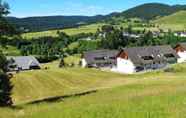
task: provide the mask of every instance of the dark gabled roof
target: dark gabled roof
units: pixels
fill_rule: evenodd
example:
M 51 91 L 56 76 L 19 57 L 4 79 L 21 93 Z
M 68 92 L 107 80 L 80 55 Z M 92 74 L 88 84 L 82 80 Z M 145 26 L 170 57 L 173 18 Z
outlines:
M 180 43 L 177 45 L 179 45 L 185 49 L 186 49 L 186 43 Z
M 30 68 L 30 66 L 39 66 L 40 65 L 38 61 L 35 57 L 31 56 L 18 56 L 12 57 L 14 56 L 8 56 L 7 58 L 8 60 L 13 59 L 14 61 L 15 66 L 16 64 L 16 68 L 22 68 L 24 70 L 25 68 L 25 70 Z
M 165 60 L 164 54 L 165 55 L 166 54 L 173 54 L 175 58 L 179 58 L 175 51 L 173 50 L 171 46 L 166 45 L 164 46 L 156 46 L 142 47 L 138 47 L 126 48 L 122 50 L 125 51 L 128 55 L 129 59 L 136 65 L 141 65 L 150 63 L 157 62 Z M 144 56 L 149 56 L 153 57 L 153 60 L 145 60 L 141 57 L 146 57 Z
M 88 64 L 102 63 L 107 62 L 112 62 L 116 60 L 110 57 L 116 57 L 119 52 L 120 51 L 114 50 L 108 50 L 104 49 L 106 50 L 98 50 L 92 51 L 84 52 L 84 55 L 83 53 L 84 58 Z M 106 59 L 102 59 L 98 60 L 95 58 L 104 58 Z

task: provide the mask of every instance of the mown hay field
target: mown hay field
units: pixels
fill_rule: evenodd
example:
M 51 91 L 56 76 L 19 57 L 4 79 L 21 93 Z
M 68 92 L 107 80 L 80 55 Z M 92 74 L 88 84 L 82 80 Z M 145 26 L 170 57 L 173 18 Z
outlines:
M 186 78 L 185 74 L 186 70 L 186 64 L 177 64 L 168 69 L 145 73 L 141 73 L 132 75 L 125 75 L 93 69 L 73 68 L 66 68 L 60 69 L 56 68 L 52 68 L 48 70 L 43 70 L 24 72 L 15 75 L 12 80 L 15 86 L 13 92 L 13 96 L 17 109 L 5 108 L 0 108 L 0 117 L 13 118 L 11 117 L 18 118 L 124 118 L 176 118 L 185 117 L 186 105 Z M 75 95 L 55 101 L 42 101 L 44 98 L 67 95 L 84 92 L 96 90 L 94 93 L 84 94 L 77 96 Z M 29 104 L 27 103 L 32 102 L 36 100 L 41 100 L 41 103 Z

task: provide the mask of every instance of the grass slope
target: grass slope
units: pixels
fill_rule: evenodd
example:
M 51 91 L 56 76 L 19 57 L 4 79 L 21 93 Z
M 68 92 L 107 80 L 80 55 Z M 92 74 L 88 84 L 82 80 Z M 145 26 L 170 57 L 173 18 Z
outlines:
M 83 96 L 79 97 L 75 97 L 64 99 L 64 100 L 52 103 L 43 103 L 32 105 L 21 105 L 21 109 L 0 108 L 0 117 L 13 118 L 11 117 L 20 118 L 101 118 L 137 118 L 176 118 L 185 117 L 185 113 L 186 81 L 185 73 L 186 69 L 186 63 L 181 65 L 175 65 L 169 72 L 159 71 L 142 74 L 130 75 L 123 75 L 106 72 L 102 72 L 97 70 L 91 69 L 67 68 L 69 69 L 55 69 L 43 71 L 37 71 L 20 73 L 12 80 L 15 84 L 14 94 L 14 98 L 17 98 L 17 103 L 36 99 L 48 96 L 68 94 L 75 92 L 98 89 L 98 92 Z
M 44 37 L 49 36 L 56 37 L 57 35 L 57 31 L 62 31 L 68 34 L 69 35 L 73 35 L 81 33 L 94 33 L 96 32 L 98 28 L 99 28 L 104 24 L 91 24 L 93 25 L 82 26 L 78 28 L 73 28 L 61 30 L 52 30 L 40 32 L 28 33 L 22 34 L 23 37 L 27 39 L 37 38 L 40 37 Z
M 102 72 L 97 70 L 91 69 L 71 68 L 59 69 L 55 69 L 50 66 L 49 65 L 50 69 L 48 70 L 40 70 L 36 71 L 24 72 L 17 74 L 15 76 L 12 80 L 14 85 L 15 85 L 13 93 L 14 102 L 17 104 L 29 102 L 36 100 L 37 100 L 50 97 L 75 93 L 80 92 L 97 89 L 97 88 L 101 87 L 105 87 L 110 81 L 120 81 L 121 75 L 119 74 L 115 74 L 107 72 Z
M 154 21 L 154 23 L 159 24 L 161 28 L 165 29 L 180 30 L 186 29 L 186 11 L 182 11 L 178 12 L 174 14 L 164 17 L 163 17 L 159 19 Z
M 15 47 L 11 46 L 6 46 L 8 47 L 4 48 L 0 46 L 0 50 L 3 51 L 4 54 L 10 56 L 16 56 L 21 55 L 20 51 Z

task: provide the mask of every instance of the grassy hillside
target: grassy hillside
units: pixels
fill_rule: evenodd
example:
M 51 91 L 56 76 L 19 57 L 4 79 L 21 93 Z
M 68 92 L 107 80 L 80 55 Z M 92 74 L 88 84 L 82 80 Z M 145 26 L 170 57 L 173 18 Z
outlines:
M 69 35 L 73 35 L 81 33 L 94 33 L 98 30 L 96 29 L 99 28 L 104 24 L 91 24 L 93 25 L 82 26 L 78 28 L 73 28 L 61 30 L 52 30 L 40 32 L 28 33 L 23 34 L 22 36 L 27 39 L 42 37 L 49 36 L 56 37 L 57 35 L 57 31 L 62 31 L 68 34 Z
M 106 84 L 107 84 L 111 81 L 120 81 L 120 80 L 122 76 L 119 74 L 115 74 L 106 72 L 102 72 L 97 70 L 92 69 L 72 68 L 59 69 L 57 66 L 59 63 L 56 62 L 52 63 L 57 65 L 53 66 L 47 65 L 47 67 L 51 67 L 47 70 L 42 70 L 26 72 L 22 72 L 18 74 L 16 74 L 12 80 L 15 86 L 14 88 L 13 95 L 14 100 L 16 104 L 17 104 L 34 101 L 35 100 L 56 96 L 70 94 L 89 90 L 96 89 L 100 87 L 106 87 L 105 83 Z
M 6 46 L 8 47 L 4 48 L 0 46 L 0 50 L 3 51 L 4 54 L 10 56 L 16 56 L 21 55 L 19 50 L 15 47 L 11 46 Z
M 43 71 L 38 71 L 30 72 L 26 72 L 18 74 L 14 80 L 15 85 L 14 94 L 14 98 L 17 98 L 17 102 L 23 102 L 37 98 L 41 98 L 45 96 L 58 95 L 69 94 L 73 92 L 77 92 L 89 90 L 93 90 L 97 89 L 99 91 L 92 93 L 83 96 L 67 98 L 57 102 L 47 102 L 38 104 L 28 105 L 21 105 L 19 109 L 0 108 L 0 117 L 13 118 L 11 117 L 24 118 L 36 118 L 40 117 L 49 118 L 107 118 L 137 118 L 176 118 L 185 117 L 185 113 L 186 81 L 185 73 L 186 69 L 186 64 L 181 65 L 176 65 L 171 69 L 167 70 L 166 72 L 160 71 L 143 74 L 129 75 L 124 75 L 116 74 L 89 69 L 81 69 L 77 68 L 71 69 L 63 69 L 59 70 L 55 69 Z
M 181 11 L 179 12 L 178 12 L 174 14 L 161 18 L 155 21 L 154 22 L 154 23 L 159 24 L 161 28 L 165 29 L 180 30 L 186 29 L 186 11 Z

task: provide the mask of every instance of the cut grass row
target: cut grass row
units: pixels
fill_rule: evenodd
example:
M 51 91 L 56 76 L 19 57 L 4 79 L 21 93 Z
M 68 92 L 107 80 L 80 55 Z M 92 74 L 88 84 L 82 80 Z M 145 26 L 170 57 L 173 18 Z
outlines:
M 91 69 L 74 68 L 70 68 L 58 69 L 51 68 L 47 70 L 30 71 L 28 72 L 23 72 L 16 74 L 12 80 L 14 85 L 13 97 L 14 102 L 17 104 L 34 101 L 35 100 L 56 96 L 70 94 L 89 90 L 96 89 L 99 87 L 104 87 L 106 83 L 107 83 L 114 79 L 117 81 L 118 79 L 119 81 L 122 76 L 123 75 L 112 73 L 106 72 L 102 72 L 97 70 Z
M 186 69 L 186 65 L 176 65 L 172 71 L 172 73 L 165 73 L 160 71 L 142 74 L 129 75 L 125 75 L 109 72 L 94 69 L 74 68 L 61 68 L 63 69 L 58 68 L 58 66 L 59 62 L 57 60 L 56 62 L 42 66 L 44 67 L 46 66 L 50 68 L 47 70 L 44 69 L 35 71 L 30 71 L 18 73 L 13 76 L 15 77 L 11 79 L 14 85 L 13 95 L 12 96 L 15 104 L 20 104 L 50 97 L 56 96 L 60 96 L 68 94 L 72 94 L 78 92 L 93 90 L 101 88 L 105 88 L 120 85 L 126 84 L 131 82 L 146 79 L 152 80 L 157 79 L 157 81 L 162 78 L 177 78 L 182 77 L 182 75 Z

